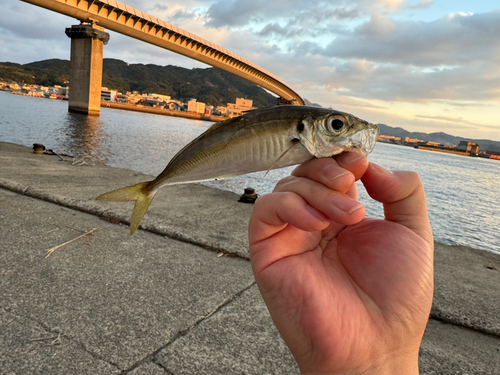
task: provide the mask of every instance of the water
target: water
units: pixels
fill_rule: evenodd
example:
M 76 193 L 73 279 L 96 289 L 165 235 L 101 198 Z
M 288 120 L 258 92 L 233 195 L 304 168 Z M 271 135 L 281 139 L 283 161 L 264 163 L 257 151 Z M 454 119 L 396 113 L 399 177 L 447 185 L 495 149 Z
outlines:
M 57 152 L 78 156 L 89 155 L 111 166 L 131 169 L 152 175 L 160 174 L 170 158 L 186 144 L 209 127 L 211 123 L 172 117 L 102 108 L 100 117 L 89 117 L 67 112 L 68 102 L 19 96 L 0 92 L 0 141 L 10 142 L 30 146 L 34 143 L 41 143 Z M 498 161 L 425 151 L 406 147 L 378 143 L 369 159 L 390 169 L 414 170 L 421 175 L 426 191 L 431 222 L 436 240 L 442 243 L 463 245 L 500 253 L 500 211 L 498 201 L 500 182 L 500 162 Z M 251 186 L 260 194 L 270 192 L 279 179 L 289 174 L 293 167 L 268 172 L 260 172 L 225 180 L 205 183 L 210 186 L 241 193 L 244 187 Z M 370 199 L 359 182 L 360 200 L 366 205 L 368 216 L 383 217 L 382 205 Z

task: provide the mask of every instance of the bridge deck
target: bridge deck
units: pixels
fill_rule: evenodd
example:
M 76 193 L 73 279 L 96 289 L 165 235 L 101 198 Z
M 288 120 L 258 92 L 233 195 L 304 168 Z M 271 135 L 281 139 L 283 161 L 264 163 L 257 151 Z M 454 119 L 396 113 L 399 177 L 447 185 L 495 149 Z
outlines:
M 297 92 L 282 80 L 262 68 L 239 56 L 202 38 L 120 2 L 113 0 L 21 0 L 35 5 L 70 16 L 85 22 L 92 21 L 105 28 L 172 51 L 222 69 L 244 78 L 265 88 L 286 100 L 304 106 L 304 101 Z

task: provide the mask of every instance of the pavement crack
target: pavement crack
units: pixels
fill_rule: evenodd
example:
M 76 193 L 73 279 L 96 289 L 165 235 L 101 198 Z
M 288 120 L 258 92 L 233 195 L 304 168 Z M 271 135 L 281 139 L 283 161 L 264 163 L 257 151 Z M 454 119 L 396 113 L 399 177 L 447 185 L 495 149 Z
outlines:
M 46 342 L 48 346 L 58 345 L 62 345 L 65 340 L 73 342 L 78 348 L 87 353 L 92 357 L 108 364 L 114 367 L 118 370 L 121 370 L 120 365 L 108 360 L 86 348 L 84 344 L 65 332 L 61 329 L 57 327 L 51 328 L 44 322 L 39 321 L 28 315 L 17 313 L 8 307 L 2 307 L 2 310 L 11 315 L 16 319 L 23 321 L 30 321 L 35 323 L 48 334 L 52 336 L 42 337 L 32 337 L 25 342 L 29 343 Z
M 201 317 L 196 320 L 190 325 L 184 329 L 177 332 L 167 343 L 141 359 L 127 369 L 119 374 L 127 374 L 134 370 L 141 365 L 149 361 L 163 369 L 168 375 L 173 375 L 173 373 L 156 361 L 156 356 L 163 350 L 174 343 L 180 338 L 184 336 L 190 332 L 190 330 L 194 328 L 208 319 L 213 315 L 222 309 L 230 304 L 245 292 L 251 288 L 256 285 L 255 280 L 248 285 L 226 299 L 218 305 L 211 311 L 207 314 Z

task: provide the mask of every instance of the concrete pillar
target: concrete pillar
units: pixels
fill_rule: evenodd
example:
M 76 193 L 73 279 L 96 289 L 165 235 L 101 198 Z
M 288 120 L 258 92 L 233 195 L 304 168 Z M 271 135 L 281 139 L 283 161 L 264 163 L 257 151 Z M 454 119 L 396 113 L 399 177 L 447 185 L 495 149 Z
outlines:
M 102 78 L 103 52 L 103 44 L 107 43 L 109 39 L 109 34 L 104 32 L 104 28 L 91 24 L 83 24 L 79 25 L 74 25 L 70 28 L 65 29 L 66 35 L 71 38 L 70 76 L 69 105 L 69 112 L 73 112 L 99 116 L 100 112 L 100 105 Z

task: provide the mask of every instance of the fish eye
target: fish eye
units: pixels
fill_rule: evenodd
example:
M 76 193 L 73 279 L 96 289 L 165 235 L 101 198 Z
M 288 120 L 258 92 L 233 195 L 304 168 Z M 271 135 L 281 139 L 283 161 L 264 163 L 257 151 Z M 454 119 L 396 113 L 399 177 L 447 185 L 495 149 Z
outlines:
M 343 131 L 345 127 L 346 123 L 346 122 L 345 118 L 339 115 L 335 115 L 330 117 L 327 119 L 327 129 L 334 133 L 339 133 Z

